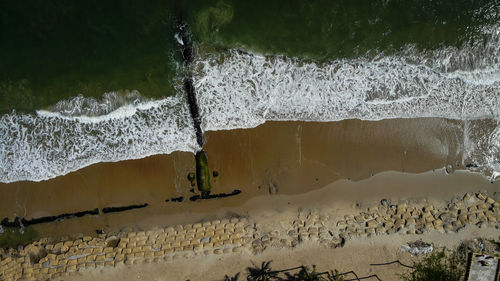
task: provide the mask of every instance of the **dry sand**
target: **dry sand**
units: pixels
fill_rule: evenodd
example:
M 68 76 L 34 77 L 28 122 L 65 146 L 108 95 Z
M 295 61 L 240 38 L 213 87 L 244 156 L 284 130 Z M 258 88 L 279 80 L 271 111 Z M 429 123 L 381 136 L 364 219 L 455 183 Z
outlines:
M 462 232 L 453 234 L 427 233 L 423 235 L 399 235 L 381 236 L 352 240 L 342 248 L 330 249 L 314 243 L 304 243 L 293 249 L 278 249 L 272 248 L 256 255 L 246 251 L 238 254 L 228 254 L 220 256 L 199 256 L 188 259 L 181 259 L 157 264 L 121 265 L 114 268 L 107 268 L 78 273 L 58 280 L 86 281 L 101 280 L 187 280 L 196 281 L 223 280 L 225 275 L 233 276 L 240 272 L 240 280 L 246 280 L 247 268 L 255 265 L 259 266 L 262 262 L 271 261 L 272 269 L 277 270 L 290 268 L 302 265 L 316 265 L 318 271 L 322 272 L 336 269 L 342 272 L 354 271 L 360 277 L 376 274 L 381 280 L 388 281 L 401 280 L 398 275 L 408 271 L 405 267 L 395 264 L 384 266 L 370 266 L 370 264 L 384 263 L 398 260 L 405 264 L 410 265 L 420 258 L 400 250 L 401 246 L 410 241 L 421 239 L 428 242 L 433 242 L 437 246 L 444 246 L 451 249 L 457 247 L 460 241 L 474 237 L 485 237 L 498 238 L 498 232 L 490 229 L 480 229 L 476 227 L 469 227 Z M 347 280 L 354 279 L 354 275 L 346 275 Z M 373 278 L 367 280 L 377 280 Z

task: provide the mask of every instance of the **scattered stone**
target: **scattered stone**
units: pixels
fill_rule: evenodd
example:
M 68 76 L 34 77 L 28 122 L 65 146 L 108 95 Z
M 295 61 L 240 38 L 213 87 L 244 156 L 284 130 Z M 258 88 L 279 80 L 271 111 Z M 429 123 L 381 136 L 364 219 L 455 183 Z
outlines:
M 388 200 L 386 199 L 382 199 L 380 202 L 380 204 L 384 207 L 388 209 L 390 208 L 390 204 Z
M 433 247 L 431 244 L 421 241 L 423 240 L 417 240 L 419 241 L 410 242 L 406 245 L 401 246 L 401 250 L 406 251 L 414 255 L 418 255 L 431 253 L 433 251 Z

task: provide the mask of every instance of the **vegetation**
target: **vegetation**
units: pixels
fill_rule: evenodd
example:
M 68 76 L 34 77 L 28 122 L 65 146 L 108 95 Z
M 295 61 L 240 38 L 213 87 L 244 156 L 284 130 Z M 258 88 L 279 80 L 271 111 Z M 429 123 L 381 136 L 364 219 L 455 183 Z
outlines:
M 400 275 L 401 280 L 406 281 L 460 281 L 465 279 L 465 271 L 467 260 L 460 258 L 456 251 L 449 253 L 444 249 L 440 251 L 436 251 L 419 261 L 414 263 L 413 268 L 410 272 Z M 353 271 L 342 273 L 336 270 L 325 272 L 317 272 L 316 268 L 313 264 L 312 270 L 304 265 L 292 268 L 281 270 L 273 270 L 271 267 L 271 261 L 264 262 L 259 266 L 247 267 L 247 280 L 252 281 L 344 281 L 348 274 L 354 275 L 346 280 L 357 280 L 371 278 L 380 280 L 377 275 L 363 276 L 359 276 Z M 232 277 L 226 275 L 223 281 L 239 281 L 240 273 Z
M 421 261 L 414 263 L 414 270 L 406 274 L 401 275 L 402 280 L 407 281 L 457 281 L 464 280 L 466 261 L 459 258 L 455 251 L 451 254 L 447 255 L 444 249 L 441 251 L 436 251 L 426 257 Z
M 0 233 L 0 248 L 15 248 L 20 245 L 24 246 L 30 243 L 39 239 L 40 237 L 39 233 L 32 227 L 28 227 L 20 229 L 21 228 L 15 228 L 7 227 L 3 228 L 3 232 Z

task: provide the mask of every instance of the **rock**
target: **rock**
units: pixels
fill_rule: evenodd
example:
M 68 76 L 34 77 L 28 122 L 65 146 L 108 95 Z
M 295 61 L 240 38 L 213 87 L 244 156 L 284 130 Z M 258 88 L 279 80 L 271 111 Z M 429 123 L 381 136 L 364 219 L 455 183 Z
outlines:
M 478 220 L 475 214 L 471 214 L 469 215 L 468 216 L 468 220 L 467 218 L 468 223 L 475 224 L 479 221 Z
M 430 230 L 434 228 L 432 223 L 427 222 L 424 226 L 425 231 L 426 230 Z
M 487 222 L 487 218 L 484 212 L 481 212 L 477 214 L 477 218 L 479 221 L 480 222 Z
M 386 229 L 385 227 L 381 226 L 375 228 L 376 234 L 385 234 L 387 230 Z
M 390 235 L 390 234 L 394 234 L 396 232 L 396 228 L 393 227 L 388 229 L 387 228 L 386 233 Z
M 497 220 L 495 216 L 491 215 L 489 215 L 488 217 L 487 215 L 488 222 L 492 222 L 493 223 L 497 222 Z
M 407 220 L 408 219 L 411 217 L 411 213 L 407 211 L 408 212 L 406 212 L 401 215 L 401 219 Z
M 491 206 L 485 203 L 482 203 L 477 206 L 479 210 L 483 210 L 481 211 L 488 210 L 490 207 Z
M 468 220 L 468 216 L 465 214 L 461 214 L 458 216 L 458 220 L 463 221 L 461 222 L 466 222 Z
M 363 223 L 365 220 L 363 216 L 359 215 L 357 216 L 355 216 L 354 219 L 357 223 Z
M 466 193 L 463 198 L 462 200 L 467 204 L 471 199 L 472 198 L 473 198 L 471 194 L 470 193 Z
M 388 209 L 390 208 L 390 202 L 386 199 L 382 199 L 380 202 L 380 204 L 384 207 Z
M 443 225 L 443 221 L 441 219 L 437 219 L 433 221 L 433 223 L 435 227 L 437 226 L 441 226 Z
M 455 221 L 451 224 L 456 228 L 458 228 L 463 226 L 461 222 L 462 221 L 456 220 L 458 221 Z
M 375 234 L 376 232 L 375 228 L 373 227 L 369 227 L 365 229 L 365 232 L 368 234 Z
M 485 193 L 481 192 L 480 192 L 476 194 L 476 196 L 478 199 L 483 201 L 486 200 L 487 196 Z
M 405 224 L 405 220 L 399 219 L 397 219 L 394 223 L 394 227 L 399 228 L 400 226 L 404 226 Z
M 488 196 L 485 200 L 485 203 L 490 204 L 490 205 L 495 203 L 496 202 L 493 198 L 489 197 Z
M 451 224 L 447 223 L 446 222 L 443 226 L 444 230 L 448 232 L 453 231 L 453 226 Z
M 385 222 L 384 222 L 383 226 L 387 229 L 392 227 L 393 225 L 394 227 L 394 223 L 391 221 L 387 221 Z
M 429 216 L 425 218 L 425 222 L 427 223 L 431 223 L 435 220 L 433 216 Z
M 371 220 L 366 222 L 366 227 L 372 228 L 376 226 L 378 224 L 375 220 Z
M 445 212 L 441 214 L 440 213 L 439 218 L 444 222 L 450 223 L 455 220 L 456 220 L 457 217 L 454 215 L 448 212 Z
M 443 233 L 444 233 L 444 229 L 442 225 L 434 225 L 435 228 L 438 232 Z
M 347 224 L 345 220 L 339 220 L 336 224 L 337 227 L 340 228 L 344 228 L 348 225 Z

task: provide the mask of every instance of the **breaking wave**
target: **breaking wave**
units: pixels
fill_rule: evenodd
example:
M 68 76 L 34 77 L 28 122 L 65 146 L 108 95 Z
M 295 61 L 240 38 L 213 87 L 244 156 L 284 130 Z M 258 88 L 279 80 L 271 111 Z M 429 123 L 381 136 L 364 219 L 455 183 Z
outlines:
M 112 92 L 104 93 L 101 100 L 98 100 L 92 97 L 85 97 L 81 95 L 68 99 L 59 101 L 57 104 L 49 108 L 48 111 L 59 113 L 62 116 L 70 117 L 75 116 L 87 116 L 89 117 L 106 115 L 114 111 L 123 106 L 130 105 L 139 105 L 147 100 L 141 96 L 138 91 L 131 91 L 129 92 Z
M 464 154 L 476 156 L 473 160 L 486 165 L 489 173 L 497 169 L 500 152 L 498 129 L 500 117 L 500 26 L 483 28 L 483 40 L 467 44 L 460 48 L 449 47 L 432 51 L 419 52 L 412 45 L 396 55 L 379 55 L 354 59 L 341 59 L 322 64 L 281 56 L 266 56 L 234 50 L 216 54 L 209 54 L 197 60 L 193 69 L 195 73 L 195 84 L 204 130 L 224 130 L 255 127 L 267 121 L 337 121 L 347 119 L 376 120 L 398 118 L 440 117 L 465 121 L 483 119 L 498 120 L 493 122 L 498 126 L 469 137 L 482 143 L 481 157 L 472 150 Z
M 156 154 L 166 154 L 175 151 L 188 151 L 192 152 L 198 149 L 187 104 L 182 98 L 170 97 L 163 100 L 124 105 L 106 115 L 96 116 L 69 116 L 60 112 L 39 111 L 35 114 L 21 114 L 14 112 L 0 117 L 0 153 L 0 181 L 8 183 L 21 180 L 40 181 L 63 175 L 98 162 L 109 162 L 141 158 Z
M 500 175 L 500 55 L 500 27 L 484 27 L 482 40 L 456 48 L 448 47 L 430 51 L 419 51 L 412 46 L 394 55 L 381 54 L 353 59 L 341 59 L 321 64 L 299 59 L 276 56 L 265 56 L 234 50 L 202 56 L 195 61 L 192 70 L 202 122 L 202 130 L 224 130 L 255 127 L 265 122 L 286 120 L 327 122 L 348 119 L 376 120 L 394 118 L 438 117 L 462 120 L 464 124 L 464 161 L 476 162 L 485 174 Z M 199 149 L 186 100 L 181 97 L 170 97 L 160 100 L 146 100 L 136 92 L 105 94 L 101 100 L 80 96 L 60 102 L 47 110 L 40 110 L 33 114 L 11 112 L 0 117 L 0 182 L 11 182 L 24 180 L 39 181 L 66 174 L 94 163 L 126 160 L 179 151 L 195 152 Z M 487 120 L 484 126 L 467 125 L 469 120 Z

